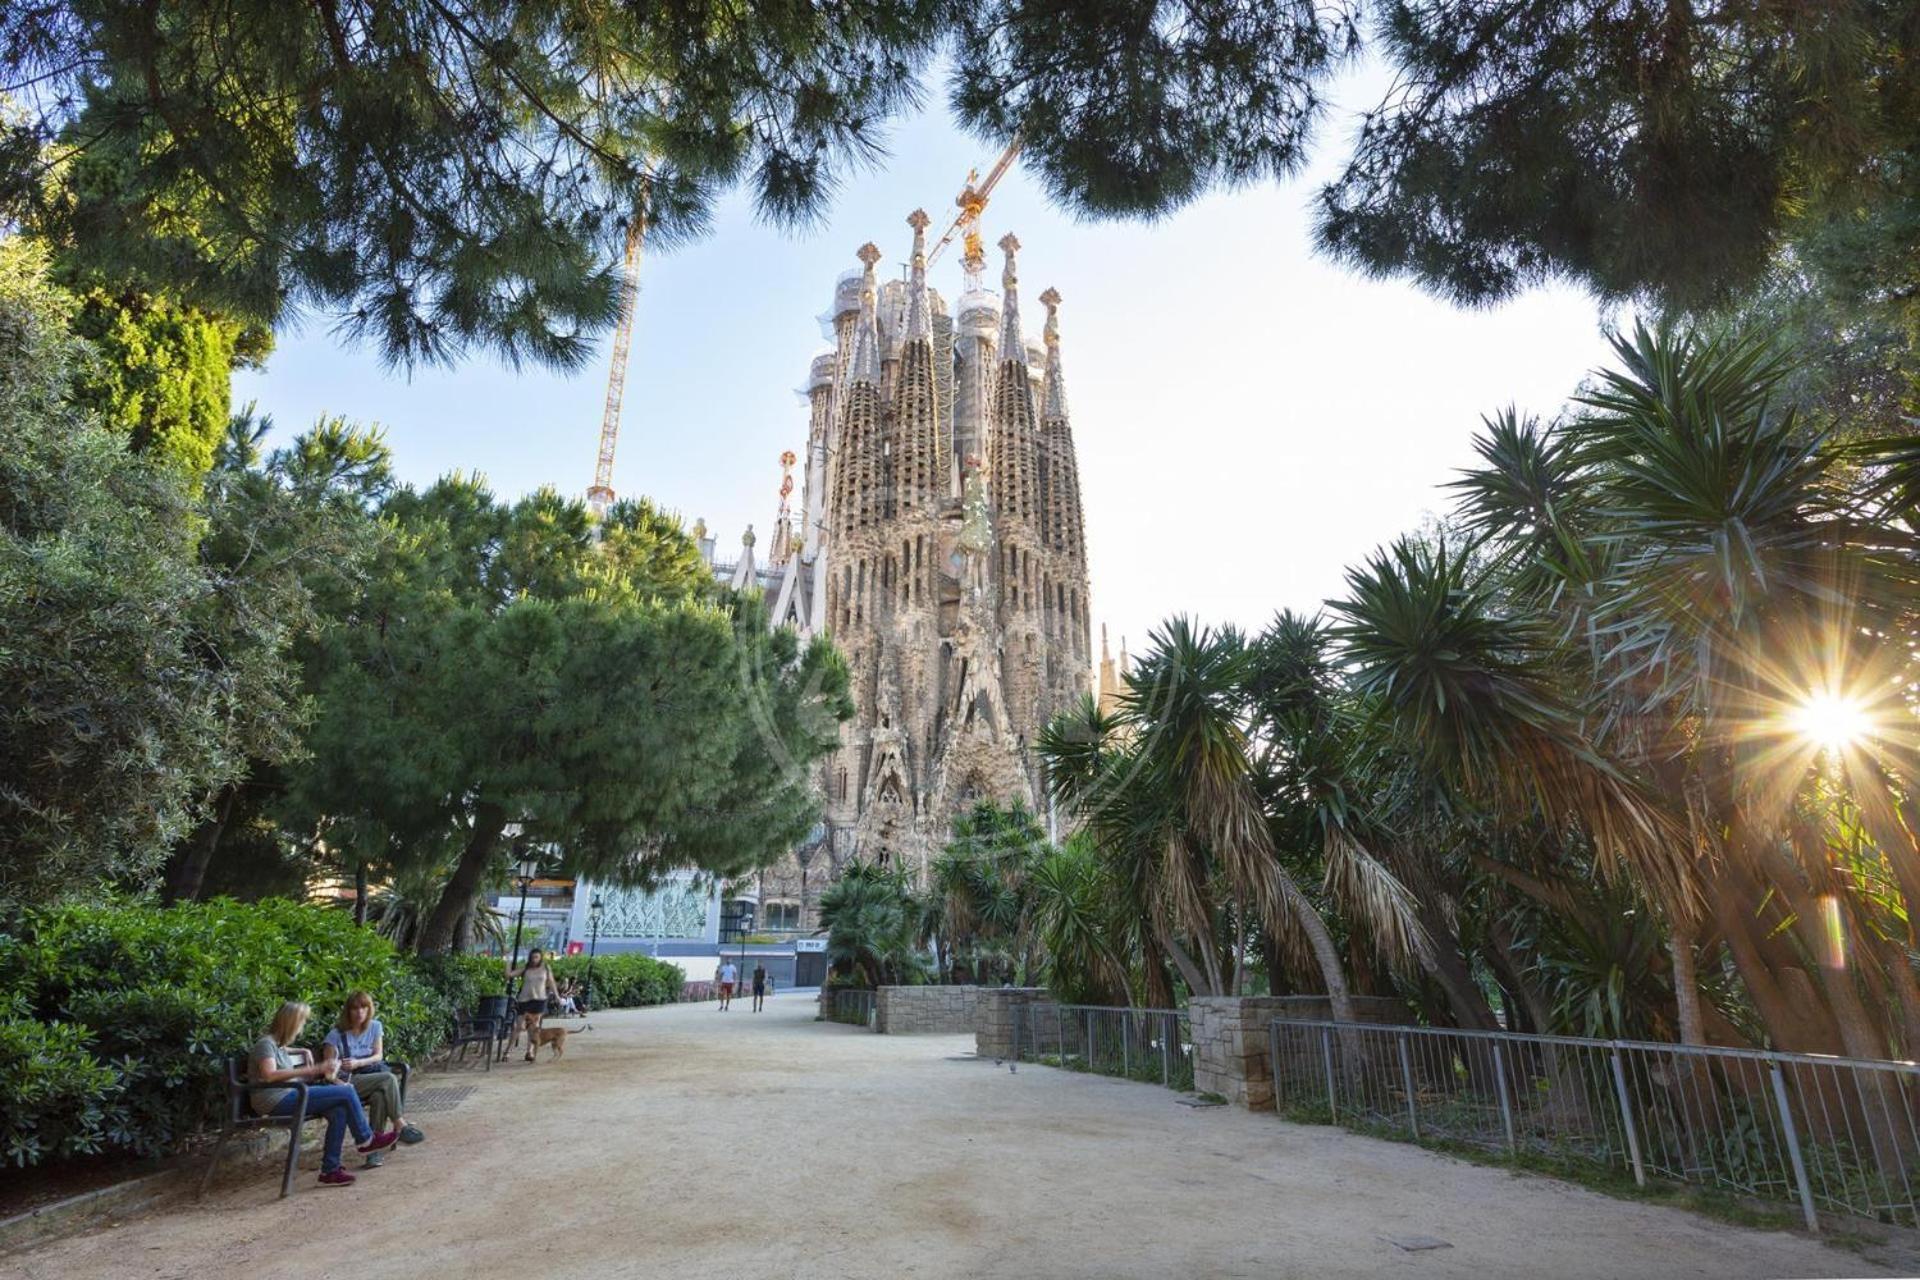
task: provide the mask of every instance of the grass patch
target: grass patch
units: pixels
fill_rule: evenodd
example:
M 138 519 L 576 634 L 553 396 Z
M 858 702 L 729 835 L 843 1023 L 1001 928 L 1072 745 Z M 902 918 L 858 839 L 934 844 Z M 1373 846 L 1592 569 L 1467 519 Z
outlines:
M 1102 1060 L 1090 1066 L 1083 1055 L 1051 1053 L 1038 1055 L 1026 1060 L 1050 1067 L 1165 1087 L 1181 1092 L 1191 1091 L 1193 1084 L 1192 1062 L 1184 1057 L 1169 1062 L 1170 1074 L 1163 1072 L 1162 1060 L 1156 1055 L 1142 1055 L 1139 1060 L 1130 1062 Z
M 1340 1126 L 1355 1134 L 1414 1146 L 1482 1166 L 1503 1168 L 1519 1175 L 1545 1175 L 1618 1199 L 1682 1209 L 1729 1224 L 1765 1230 L 1793 1231 L 1802 1229 L 1803 1221 L 1796 1207 L 1747 1198 L 1728 1191 L 1673 1182 L 1650 1175 L 1644 1188 L 1636 1184 L 1628 1171 L 1582 1159 L 1573 1153 L 1491 1151 L 1479 1145 L 1440 1137 L 1423 1136 L 1416 1143 L 1404 1131 L 1388 1125 L 1344 1123 Z M 1277 1109 L 1280 1118 L 1297 1123 L 1327 1126 L 1331 1121 L 1327 1107 L 1297 1104 Z M 1843 1230 L 1824 1230 L 1821 1239 L 1839 1247 L 1858 1249 L 1881 1241 L 1858 1231 L 1856 1223 Z

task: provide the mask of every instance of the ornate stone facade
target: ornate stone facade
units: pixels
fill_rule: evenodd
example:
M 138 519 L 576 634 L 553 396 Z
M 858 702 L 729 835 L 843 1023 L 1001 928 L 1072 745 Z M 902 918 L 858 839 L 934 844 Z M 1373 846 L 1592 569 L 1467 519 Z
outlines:
M 869 243 L 836 288 L 830 317 L 834 349 L 812 361 L 806 392 L 810 413 L 803 524 L 798 551 L 777 572 L 752 566 L 751 546 L 729 576 L 739 585 L 759 573 L 775 603 L 775 622 L 831 635 L 851 665 L 856 714 L 820 774 L 827 821 L 804 850 L 759 878 L 762 903 L 799 900 L 802 928 L 812 925 L 812 902 L 841 866 L 854 857 L 908 868 L 918 876 L 947 841 L 954 816 L 982 798 L 1042 809 L 1045 788 L 1030 744 L 1047 721 L 1093 688 L 1085 532 L 1076 453 L 1061 361 L 1057 291 L 1043 292 L 1044 342 L 1030 342 L 1022 331 L 1015 237 L 1006 236 L 1000 293 L 982 287 L 983 260 L 970 250 L 964 289 L 953 312 L 926 281 L 925 213 L 915 211 L 909 278 L 881 283 L 874 274 L 881 250 Z

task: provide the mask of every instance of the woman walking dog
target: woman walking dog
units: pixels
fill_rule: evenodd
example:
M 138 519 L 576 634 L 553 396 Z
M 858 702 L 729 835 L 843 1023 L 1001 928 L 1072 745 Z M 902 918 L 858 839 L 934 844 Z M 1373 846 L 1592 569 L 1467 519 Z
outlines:
M 557 984 L 552 969 L 546 964 L 544 952 L 536 947 L 529 952 L 527 962 L 523 968 L 509 976 L 520 980 L 515 1007 L 520 1029 L 528 1035 L 527 1062 L 534 1062 L 532 1033 L 539 1028 L 549 1000 L 557 998 Z

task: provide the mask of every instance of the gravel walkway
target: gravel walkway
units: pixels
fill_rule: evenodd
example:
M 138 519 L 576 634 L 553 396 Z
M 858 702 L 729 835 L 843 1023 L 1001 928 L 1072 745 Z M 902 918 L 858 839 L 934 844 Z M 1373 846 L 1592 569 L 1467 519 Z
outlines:
M 970 1038 L 882 1036 L 814 1021 L 811 997 L 785 996 L 760 1015 L 699 1005 L 606 1015 L 557 1062 L 432 1074 L 415 1087 L 478 1086 L 449 1111 L 419 1116 L 430 1141 L 399 1152 L 348 1190 L 322 1188 L 305 1172 L 292 1199 L 277 1201 L 277 1175 L 265 1169 L 206 1198 L 0 1261 L 0 1275 L 258 1280 L 408 1276 L 571 1277 L 1247 1277 L 1738 1277 L 1888 1274 L 1875 1259 L 1792 1235 L 1745 1230 L 1677 1211 L 1620 1202 L 1551 1180 L 1473 1166 L 1398 1145 L 1226 1110 L 1186 1108 L 1160 1088 L 1025 1066 L 1016 1074 L 972 1058 Z M 1449 1246 L 1408 1253 L 1391 1241 L 1444 1240 Z

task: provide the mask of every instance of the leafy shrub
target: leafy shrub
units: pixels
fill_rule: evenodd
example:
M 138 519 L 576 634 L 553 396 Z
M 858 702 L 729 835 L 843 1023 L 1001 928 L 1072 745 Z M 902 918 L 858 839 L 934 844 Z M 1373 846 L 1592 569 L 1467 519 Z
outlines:
M 20 1166 L 101 1150 L 111 1133 L 122 1127 L 122 1072 L 96 1059 L 88 1050 L 89 1032 L 74 1024 L 50 1024 L 0 1013 L 0 1081 L 4 1081 L 4 1109 L 0 1111 L 0 1158 Z
M 415 975 L 429 987 L 448 1012 L 473 1012 L 482 997 L 503 994 L 506 985 L 505 968 L 500 959 L 472 953 L 448 953 L 413 957 L 410 962 Z
M 169 1153 L 218 1115 L 223 1055 L 248 1049 L 285 999 L 303 999 L 315 1008 L 306 1038 L 317 1045 L 350 990 L 365 988 L 377 1002 L 391 1056 L 415 1059 L 437 1047 L 445 1034 L 448 1000 L 374 932 L 356 927 L 343 912 L 280 900 L 247 904 L 218 900 L 163 908 L 143 905 L 69 906 L 27 912 L 16 935 L 0 938 L 0 968 L 9 989 L 0 1003 L 0 1130 L 9 1160 L 20 1166 L 90 1150 L 121 1150 L 143 1156 Z
M 684 970 L 636 951 L 596 957 L 593 962 L 594 1006 L 601 1008 L 634 1007 L 678 1002 L 685 980 Z M 588 967 L 588 958 L 584 956 L 554 956 L 551 962 L 557 977 L 584 983 Z

